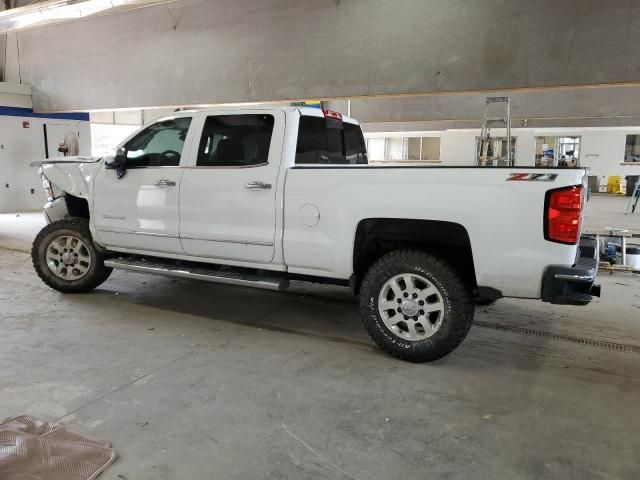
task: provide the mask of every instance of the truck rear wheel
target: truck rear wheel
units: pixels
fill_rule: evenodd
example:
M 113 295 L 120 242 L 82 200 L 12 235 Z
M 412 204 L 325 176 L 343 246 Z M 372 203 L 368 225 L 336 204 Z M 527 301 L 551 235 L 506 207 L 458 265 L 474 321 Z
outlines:
M 470 329 L 474 315 L 474 300 L 470 288 L 447 262 L 424 252 L 408 250 L 390 252 L 376 261 L 365 275 L 360 292 L 360 310 L 364 326 L 373 340 L 385 351 L 401 359 L 414 362 L 429 362 L 444 357 L 461 344 Z
M 53 222 L 43 228 L 35 238 L 32 248 L 32 261 L 37 274 L 45 284 L 54 289 L 64 293 L 80 293 L 94 289 L 105 281 L 111 273 L 112 269 L 104 266 L 104 256 L 95 248 L 89 228 L 88 221 L 83 218 L 72 218 Z

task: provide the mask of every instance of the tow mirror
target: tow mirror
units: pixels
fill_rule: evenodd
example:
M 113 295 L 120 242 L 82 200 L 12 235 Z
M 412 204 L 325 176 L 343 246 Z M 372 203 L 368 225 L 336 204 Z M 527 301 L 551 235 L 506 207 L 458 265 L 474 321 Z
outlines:
M 125 168 L 126 166 L 126 157 L 124 149 L 118 149 L 115 154 L 116 155 L 105 157 L 105 164 L 108 168 L 112 169 Z

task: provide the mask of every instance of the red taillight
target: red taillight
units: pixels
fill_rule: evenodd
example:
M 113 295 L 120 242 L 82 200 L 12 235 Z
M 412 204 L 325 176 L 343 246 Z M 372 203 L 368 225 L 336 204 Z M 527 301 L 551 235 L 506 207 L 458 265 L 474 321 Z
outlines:
M 326 119 L 327 118 L 331 118 L 337 120 L 342 120 L 342 114 L 338 112 L 330 110 L 324 109 L 323 108 L 323 113 Z
M 574 186 L 547 192 L 545 218 L 545 238 L 551 241 L 568 244 L 576 244 L 580 236 L 583 202 L 583 186 Z

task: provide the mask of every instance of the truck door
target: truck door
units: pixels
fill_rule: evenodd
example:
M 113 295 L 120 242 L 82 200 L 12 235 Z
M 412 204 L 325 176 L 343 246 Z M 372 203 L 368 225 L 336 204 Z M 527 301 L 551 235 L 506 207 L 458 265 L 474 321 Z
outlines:
M 276 188 L 284 137 L 285 114 L 281 111 L 244 110 L 205 115 L 199 139 L 193 143 L 197 151 L 189 168 L 185 170 L 180 191 L 181 239 L 185 254 L 210 258 L 260 263 L 268 263 L 272 261 L 275 251 L 276 221 Z
M 178 117 L 159 121 L 146 128 L 125 143 L 121 150 L 126 157 L 125 175 L 118 179 L 117 170 L 103 165 L 94 182 L 92 218 L 98 242 L 110 248 L 173 253 L 183 253 L 179 237 L 179 211 L 178 207 L 180 182 L 189 153 L 190 138 L 193 134 L 190 128 L 192 117 Z

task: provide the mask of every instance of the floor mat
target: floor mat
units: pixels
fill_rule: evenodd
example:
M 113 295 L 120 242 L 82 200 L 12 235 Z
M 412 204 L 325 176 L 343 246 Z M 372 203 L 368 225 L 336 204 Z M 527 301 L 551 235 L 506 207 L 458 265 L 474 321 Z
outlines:
M 115 460 L 116 454 L 109 443 L 84 436 L 66 429 L 63 425 L 46 423 L 28 416 L 21 416 L 5 420 L 0 425 L 0 480 L 93 480 Z

